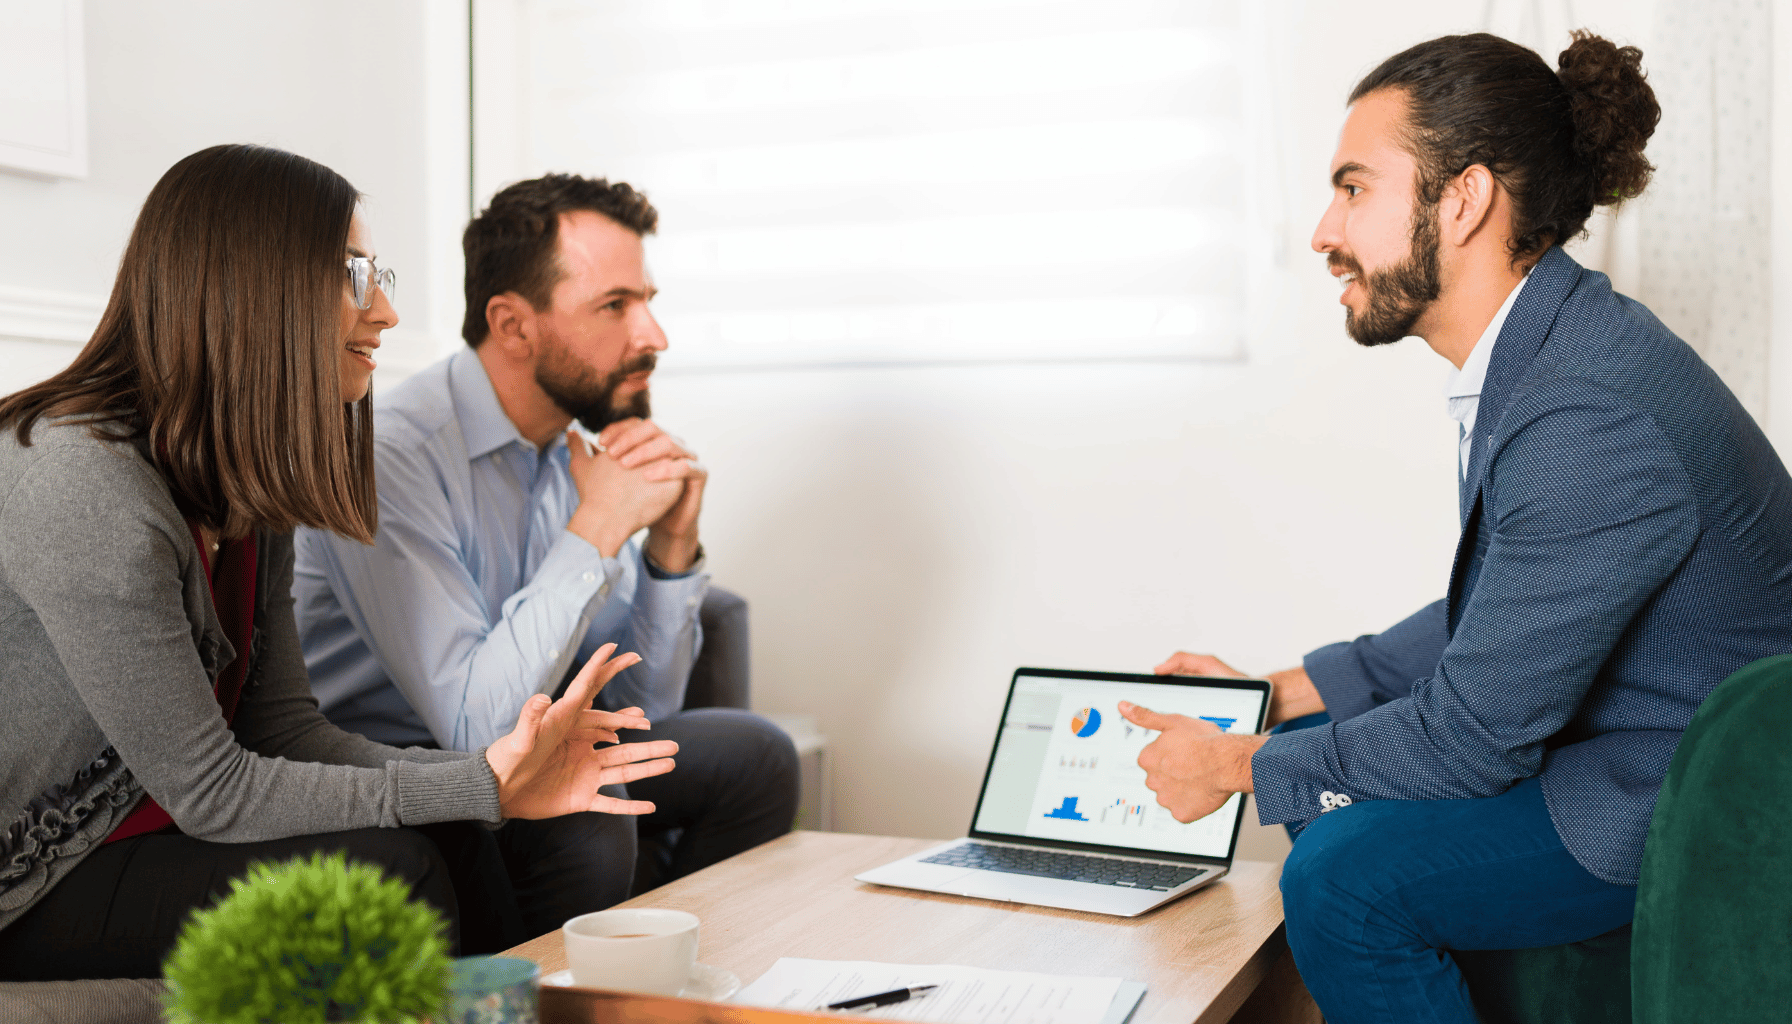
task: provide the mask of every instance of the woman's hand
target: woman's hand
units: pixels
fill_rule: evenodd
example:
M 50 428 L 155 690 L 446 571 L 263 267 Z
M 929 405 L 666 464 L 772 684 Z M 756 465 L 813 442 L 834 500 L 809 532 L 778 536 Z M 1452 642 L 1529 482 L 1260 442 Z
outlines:
M 617 729 L 650 729 L 650 724 L 637 707 L 614 713 L 591 710 L 591 701 L 603 686 L 622 670 L 642 660 L 632 652 L 612 658 L 616 644 L 606 644 L 590 658 L 557 702 L 538 694 L 525 703 L 514 730 L 487 748 L 484 755 L 498 780 L 501 813 L 508 818 L 540 819 L 582 811 L 640 815 L 654 811 L 652 802 L 621 800 L 598 793 L 599 786 L 632 781 L 672 771 L 677 744 L 671 741 L 648 741 L 594 749 L 595 742 L 617 743 Z

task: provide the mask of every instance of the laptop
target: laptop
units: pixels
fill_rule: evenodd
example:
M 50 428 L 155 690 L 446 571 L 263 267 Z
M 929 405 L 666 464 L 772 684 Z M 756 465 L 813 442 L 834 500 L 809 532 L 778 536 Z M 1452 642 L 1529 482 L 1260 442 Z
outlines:
M 1262 729 L 1271 689 L 1268 681 L 1020 668 L 1014 673 L 968 837 L 943 844 L 859 874 L 856 880 L 882 885 L 1128 917 L 1135 916 L 1217 880 L 1229 870 L 1243 817 L 1243 796 L 1235 794 L 1216 812 L 1192 823 L 1178 823 L 1145 786 L 1145 773 L 1136 763 L 1140 750 L 1159 735 L 1125 720 L 1116 707 L 1122 699 L 1161 712 L 1204 718 L 1228 732 L 1254 734 Z

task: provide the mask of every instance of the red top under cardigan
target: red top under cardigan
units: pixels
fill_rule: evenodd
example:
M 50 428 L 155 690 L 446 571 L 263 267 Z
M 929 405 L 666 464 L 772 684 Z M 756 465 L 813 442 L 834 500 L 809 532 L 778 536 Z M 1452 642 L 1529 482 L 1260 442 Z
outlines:
M 235 659 L 218 674 L 214 687 L 214 695 L 228 725 L 233 720 L 248 669 L 254 617 L 257 552 L 254 535 L 222 545 L 215 576 L 199 525 L 189 518 L 188 525 L 206 573 L 214 610 L 235 653 Z M 106 839 L 105 843 L 174 827 L 171 816 L 146 793 L 142 800 Z

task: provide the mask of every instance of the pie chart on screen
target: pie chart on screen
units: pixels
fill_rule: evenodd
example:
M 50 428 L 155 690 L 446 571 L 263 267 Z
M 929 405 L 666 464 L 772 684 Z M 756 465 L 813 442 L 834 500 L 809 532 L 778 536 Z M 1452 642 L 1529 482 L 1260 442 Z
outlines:
M 1092 707 L 1088 707 L 1076 712 L 1073 716 L 1071 722 L 1073 733 L 1079 737 L 1088 737 L 1092 735 L 1099 729 L 1101 722 L 1101 716 L 1098 710 Z

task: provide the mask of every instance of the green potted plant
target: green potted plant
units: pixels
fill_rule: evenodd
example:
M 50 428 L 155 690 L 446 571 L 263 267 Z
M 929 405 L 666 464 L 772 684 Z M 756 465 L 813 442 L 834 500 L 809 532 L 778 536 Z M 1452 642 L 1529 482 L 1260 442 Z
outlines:
M 420 1021 L 440 1012 L 446 1001 L 452 971 L 442 918 L 428 905 L 411 900 L 407 885 L 366 864 L 349 863 L 341 853 L 279 863 L 254 863 L 244 878 L 231 881 L 232 895 L 191 917 L 164 967 L 170 1024 L 387 1024 Z

